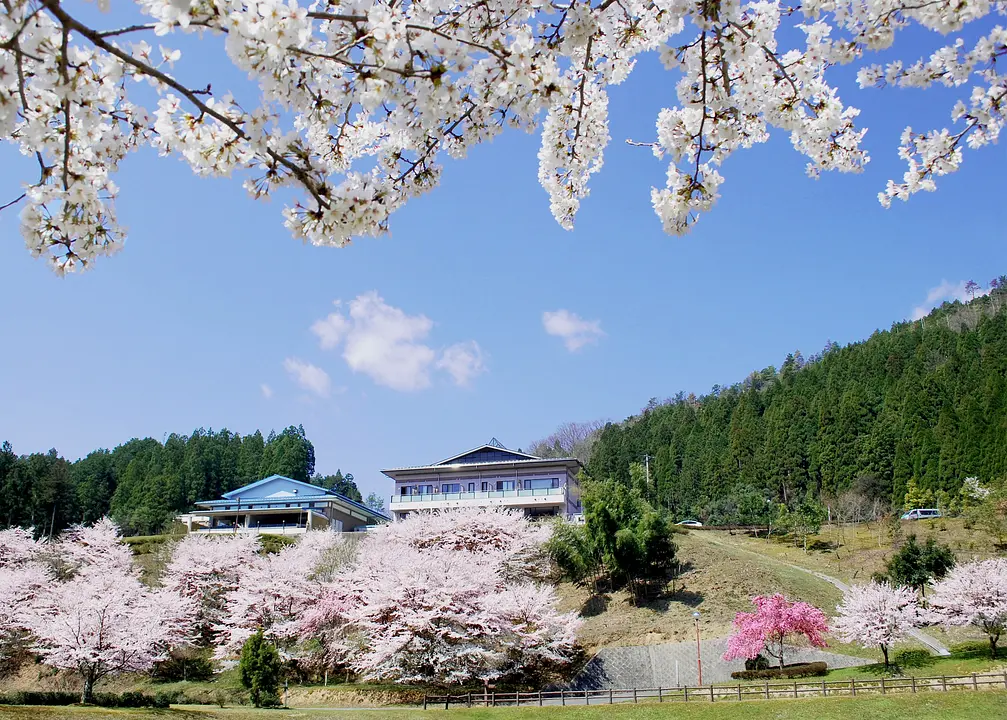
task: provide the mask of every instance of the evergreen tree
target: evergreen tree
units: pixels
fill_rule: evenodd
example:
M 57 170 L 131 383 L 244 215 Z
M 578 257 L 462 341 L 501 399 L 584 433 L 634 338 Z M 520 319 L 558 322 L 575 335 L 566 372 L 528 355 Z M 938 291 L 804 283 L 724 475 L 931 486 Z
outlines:
M 277 649 L 264 638 L 261 629 L 251 636 L 242 647 L 239 663 L 240 680 L 243 686 L 249 690 L 251 700 L 255 708 L 278 705 L 278 689 L 280 681 L 281 661 Z

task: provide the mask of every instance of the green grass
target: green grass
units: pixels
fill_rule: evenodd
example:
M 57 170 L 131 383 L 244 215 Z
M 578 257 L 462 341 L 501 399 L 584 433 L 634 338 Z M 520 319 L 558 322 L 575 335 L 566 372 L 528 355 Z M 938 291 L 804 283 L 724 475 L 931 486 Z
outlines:
M 358 720 L 362 718 L 445 720 L 644 720 L 733 720 L 741 715 L 748 720 L 846 720 L 942 720 L 946 718 L 996 718 L 1007 715 L 1007 693 L 995 691 L 971 692 L 955 692 L 826 699 L 814 698 L 795 700 L 745 701 L 743 711 L 736 702 L 681 704 L 622 704 L 587 707 L 518 708 L 429 710 L 409 709 L 351 710 L 255 710 L 243 708 L 176 708 L 168 711 L 144 710 L 111 710 L 91 708 L 0 707 L 0 718 L 14 720 L 181 720 L 263 720 L 271 717 L 304 720 Z

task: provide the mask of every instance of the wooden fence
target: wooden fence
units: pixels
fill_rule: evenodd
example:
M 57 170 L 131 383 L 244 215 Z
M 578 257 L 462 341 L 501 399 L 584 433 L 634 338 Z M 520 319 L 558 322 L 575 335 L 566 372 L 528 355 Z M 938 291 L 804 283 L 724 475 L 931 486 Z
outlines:
M 502 706 L 591 705 L 630 702 L 711 702 L 782 698 L 852 696 L 863 694 L 913 693 L 929 691 L 976 690 L 990 687 L 1007 689 L 1007 670 L 1002 673 L 994 673 L 931 677 L 903 677 L 839 681 L 767 682 L 759 684 L 715 685 L 696 687 L 652 688 L 606 690 L 515 692 L 479 692 L 449 695 L 424 695 L 423 709 L 442 706 L 448 710 L 452 705 L 494 707 Z

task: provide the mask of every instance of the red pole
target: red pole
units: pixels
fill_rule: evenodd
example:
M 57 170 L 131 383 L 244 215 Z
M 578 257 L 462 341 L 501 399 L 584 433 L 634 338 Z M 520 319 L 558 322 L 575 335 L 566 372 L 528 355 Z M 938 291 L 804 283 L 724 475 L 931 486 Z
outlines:
M 699 621 L 697 618 L 695 622 L 696 628 L 697 656 L 697 662 L 699 686 L 703 685 L 702 669 L 701 654 L 700 633 Z

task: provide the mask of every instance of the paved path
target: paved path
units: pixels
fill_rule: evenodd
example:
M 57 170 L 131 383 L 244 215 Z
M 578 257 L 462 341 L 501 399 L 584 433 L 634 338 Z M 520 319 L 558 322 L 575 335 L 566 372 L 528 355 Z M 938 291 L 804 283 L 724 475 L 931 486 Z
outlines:
M 764 555 L 756 552 L 722 540 L 716 537 L 709 531 L 694 531 L 693 535 L 713 544 L 725 547 L 756 556 L 763 560 L 788 567 L 814 576 L 831 584 L 844 593 L 849 589 L 849 585 L 835 578 L 820 572 L 810 570 L 795 564 Z M 934 637 L 918 629 L 909 630 L 908 634 L 940 656 L 950 656 L 950 651 Z

